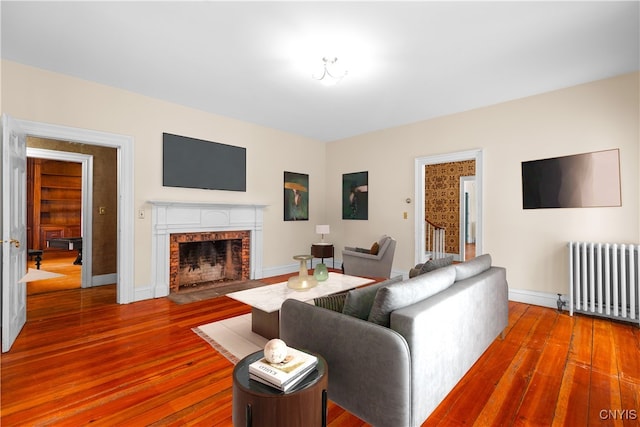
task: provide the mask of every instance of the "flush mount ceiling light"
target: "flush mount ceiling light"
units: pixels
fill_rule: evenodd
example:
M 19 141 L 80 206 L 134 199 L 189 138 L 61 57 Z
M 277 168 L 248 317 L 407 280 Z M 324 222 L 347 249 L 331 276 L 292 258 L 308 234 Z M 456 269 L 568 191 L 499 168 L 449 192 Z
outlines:
M 348 74 L 347 70 L 343 69 L 337 64 L 338 58 L 336 57 L 322 57 L 323 69 L 321 73 L 317 74 L 313 74 L 312 77 L 317 80 L 326 85 L 334 85 L 338 83 Z

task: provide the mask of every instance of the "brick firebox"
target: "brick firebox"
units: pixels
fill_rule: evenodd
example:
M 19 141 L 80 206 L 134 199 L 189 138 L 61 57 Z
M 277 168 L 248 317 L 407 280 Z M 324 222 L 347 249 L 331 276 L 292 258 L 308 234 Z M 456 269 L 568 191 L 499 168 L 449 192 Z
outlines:
M 225 252 L 218 270 L 227 271 L 219 277 L 201 277 L 202 283 L 208 287 L 225 284 L 237 280 L 250 280 L 250 274 L 251 247 L 250 232 L 246 230 L 237 231 L 219 231 L 170 234 L 169 243 L 170 255 L 169 276 L 170 292 L 180 292 L 181 290 L 197 288 L 198 284 L 193 282 L 198 275 L 191 274 L 192 270 L 205 271 L 204 265 L 193 265 L 197 260 L 182 260 L 182 269 L 180 254 L 192 253 L 195 251 L 187 249 L 184 245 L 193 246 L 199 242 L 203 243 L 210 242 L 215 245 L 215 249 L 202 250 L 196 251 L 205 253 L 216 252 Z M 201 264 L 213 265 L 215 260 L 209 258 L 199 260 Z M 212 247 L 208 243 L 205 248 Z M 215 272 L 208 274 L 215 276 Z M 211 271 L 217 270 L 214 266 Z M 180 283 L 184 280 L 188 283 Z

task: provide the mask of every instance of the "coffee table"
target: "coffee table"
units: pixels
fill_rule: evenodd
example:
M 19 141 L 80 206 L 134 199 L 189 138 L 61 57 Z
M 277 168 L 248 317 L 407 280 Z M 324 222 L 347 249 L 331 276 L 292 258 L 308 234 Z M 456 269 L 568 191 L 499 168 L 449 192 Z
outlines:
M 327 280 L 321 282 L 315 287 L 304 291 L 300 291 L 288 288 L 287 282 L 283 282 L 251 289 L 230 293 L 226 296 L 251 306 L 252 310 L 252 331 L 268 339 L 277 338 L 279 334 L 279 311 L 285 299 L 296 299 L 300 301 L 309 301 L 316 298 L 346 291 L 361 286 L 375 282 L 375 280 L 367 278 L 347 275 L 334 272 L 330 272 Z

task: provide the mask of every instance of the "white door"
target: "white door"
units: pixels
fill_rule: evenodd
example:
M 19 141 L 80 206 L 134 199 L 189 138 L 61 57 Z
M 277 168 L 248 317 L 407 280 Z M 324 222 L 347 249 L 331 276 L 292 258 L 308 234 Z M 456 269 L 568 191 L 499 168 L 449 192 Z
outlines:
M 2 255 L 2 352 L 8 352 L 26 322 L 26 284 L 17 282 L 26 272 L 26 257 L 27 251 L 26 230 L 26 135 L 19 128 L 15 121 L 6 115 L 2 115 L 2 243 L 1 247 Z

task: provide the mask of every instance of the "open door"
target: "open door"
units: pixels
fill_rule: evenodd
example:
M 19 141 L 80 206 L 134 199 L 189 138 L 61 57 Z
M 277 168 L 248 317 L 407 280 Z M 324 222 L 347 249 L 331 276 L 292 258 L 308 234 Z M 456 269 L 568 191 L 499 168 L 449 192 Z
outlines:
M 26 272 L 26 228 L 26 134 L 20 130 L 18 124 L 7 115 L 2 115 L 2 243 L 1 247 L 2 257 L 2 352 L 8 352 L 26 322 L 26 284 L 18 282 Z

